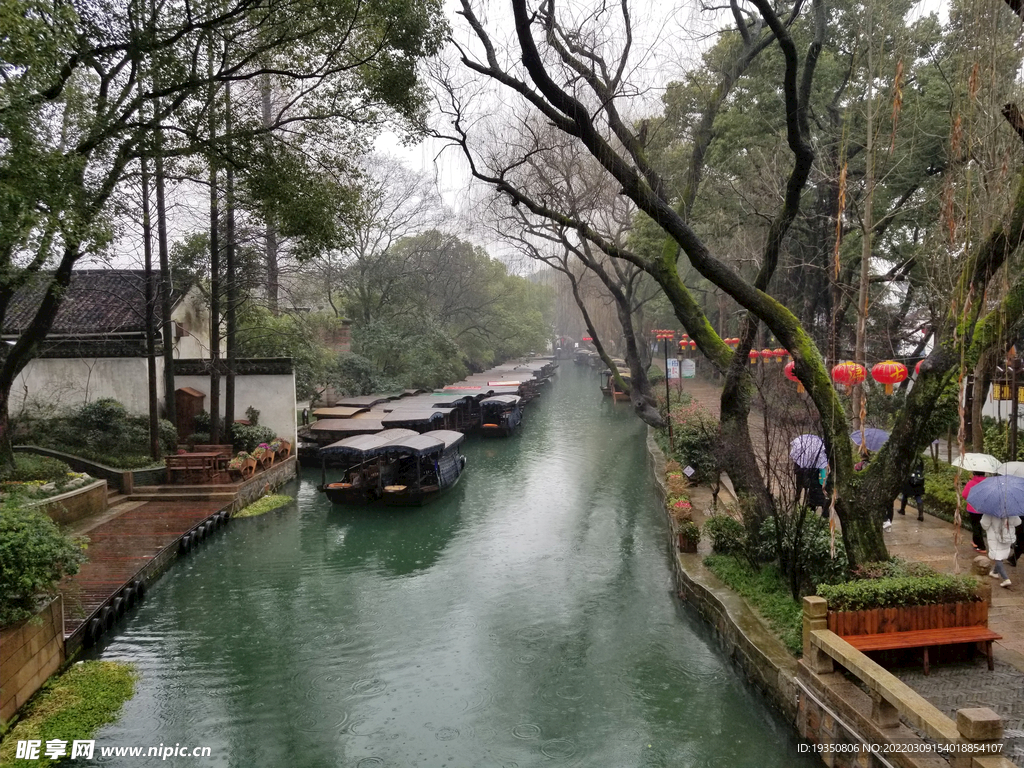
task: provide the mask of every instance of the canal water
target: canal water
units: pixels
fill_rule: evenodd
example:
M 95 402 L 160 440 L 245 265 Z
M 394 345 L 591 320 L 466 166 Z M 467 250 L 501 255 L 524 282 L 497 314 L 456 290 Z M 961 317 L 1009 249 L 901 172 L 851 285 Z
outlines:
M 603 400 L 593 371 L 564 364 L 543 396 L 529 405 L 521 432 L 510 439 L 466 440 L 467 470 L 458 486 L 430 506 L 414 510 L 332 508 L 315 489 L 320 471 L 308 470 L 289 488 L 297 502 L 262 517 L 234 521 L 165 573 L 137 612 L 93 656 L 136 662 L 142 677 L 119 722 L 98 732 L 97 746 L 205 746 L 211 758 L 95 758 L 92 764 L 438 768 L 561 766 L 731 766 L 810 766 L 818 763 L 797 753 L 791 730 L 741 681 L 699 620 L 673 597 L 664 522 L 647 465 L 644 428 L 624 405 Z

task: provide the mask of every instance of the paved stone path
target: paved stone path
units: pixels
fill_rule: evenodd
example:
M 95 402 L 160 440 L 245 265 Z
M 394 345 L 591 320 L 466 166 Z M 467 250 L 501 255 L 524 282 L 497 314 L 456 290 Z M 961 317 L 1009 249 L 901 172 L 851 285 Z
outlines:
M 955 719 L 955 710 L 966 707 L 988 706 L 1004 718 L 1006 738 L 1006 756 L 1019 765 L 1024 765 L 1024 561 L 1018 567 L 1007 567 L 1013 585 L 1001 589 L 993 579 L 989 626 L 1004 637 L 994 647 L 996 670 L 990 673 L 984 659 L 978 654 L 970 662 L 934 664 L 926 677 L 921 668 L 897 668 L 890 671 Z M 956 543 L 956 532 L 952 524 L 927 514 L 922 522 L 917 521 L 916 511 L 908 506 L 906 515 L 895 515 L 892 529 L 884 535 L 890 554 L 907 560 L 923 562 L 943 573 L 969 573 L 976 553 L 972 549 L 969 527 L 965 527 Z M 694 379 L 683 382 L 683 388 L 718 417 L 720 387 L 707 381 Z M 766 430 L 761 414 L 751 412 L 750 427 L 755 446 L 760 444 Z M 944 447 L 940 457 L 945 458 Z

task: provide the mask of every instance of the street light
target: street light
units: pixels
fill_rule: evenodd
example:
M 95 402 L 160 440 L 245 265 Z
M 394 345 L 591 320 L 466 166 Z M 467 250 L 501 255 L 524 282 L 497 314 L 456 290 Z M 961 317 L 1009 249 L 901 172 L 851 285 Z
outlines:
M 666 403 L 666 416 L 668 424 L 668 431 L 670 446 L 670 451 L 674 451 L 674 442 L 670 410 L 670 388 L 669 377 L 668 354 L 668 346 L 669 340 L 675 340 L 675 331 L 663 329 L 655 329 L 656 339 L 663 340 L 664 344 Z

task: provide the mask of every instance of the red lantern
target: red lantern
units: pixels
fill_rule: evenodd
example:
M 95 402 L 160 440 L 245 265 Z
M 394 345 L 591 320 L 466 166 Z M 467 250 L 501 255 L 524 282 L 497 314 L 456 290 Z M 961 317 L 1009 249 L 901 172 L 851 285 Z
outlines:
M 901 363 L 892 360 L 888 360 L 876 364 L 871 371 L 872 376 L 877 382 L 882 383 L 885 387 L 885 393 L 888 395 L 892 394 L 894 384 L 902 382 L 907 378 L 908 372 L 906 366 Z
M 696 341 L 691 339 L 690 341 L 689 339 L 689 346 L 690 350 L 695 350 L 697 346 L 697 345 Z
M 768 362 L 774 353 L 771 349 L 765 349 L 761 350 L 760 356 L 763 361 Z
M 590 338 L 592 337 L 586 336 L 581 339 L 584 342 L 590 342 L 594 339 Z
M 916 363 L 915 368 L 914 370 L 916 375 L 920 375 L 920 370 L 923 360 L 921 360 Z
M 750 350 L 749 355 L 750 364 L 753 365 L 757 363 L 760 358 L 760 353 L 756 350 Z
M 784 348 L 778 348 L 773 351 L 773 353 L 776 358 L 776 362 L 781 362 L 783 357 L 786 356 L 787 352 Z
M 798 378 L 795 374 L 795 361 L 790 360 L 784 367 L 784 375 L 789 379 L 797 383 L 797 392 L 800 393 L 804 392 L 804 387 Z
M 866 372 L 863 366 L 853 362 L 848 362 L 837 364 L 832 370 L 832 378 L 838 384 L 846 386 L 851 386 L 863 382 L 866 378 Z

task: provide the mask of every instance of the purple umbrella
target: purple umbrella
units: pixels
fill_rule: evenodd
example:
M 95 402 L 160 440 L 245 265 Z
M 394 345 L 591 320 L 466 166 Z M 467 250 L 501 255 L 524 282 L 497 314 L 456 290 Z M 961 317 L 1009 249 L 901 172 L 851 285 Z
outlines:
M 799 467 L 807 469 L 813 468 L 820 469 L 826 468 L 828 464 L 824 443 L 820 437 L 810 434 L 804 434 L 792 439 L 790 446 L 790 456 L 794 463 Z
M 889 433 L 881 429 L 873 428 L 868 428 L 864 430 L 864 442 L 867 450 L 873 453 L 879 450 L 889 438 Z M 858 430 L 851 433 L 851 438 L 856 445 L 861 446 L 862 431 Z
M 973 486 L 967 495 L 967 500 L 978 513 L 990 515 L 996 517 L 1003 518 L 1024 516 L 1024 478 L 1013 476 L 995 476 L 987 478 Z

